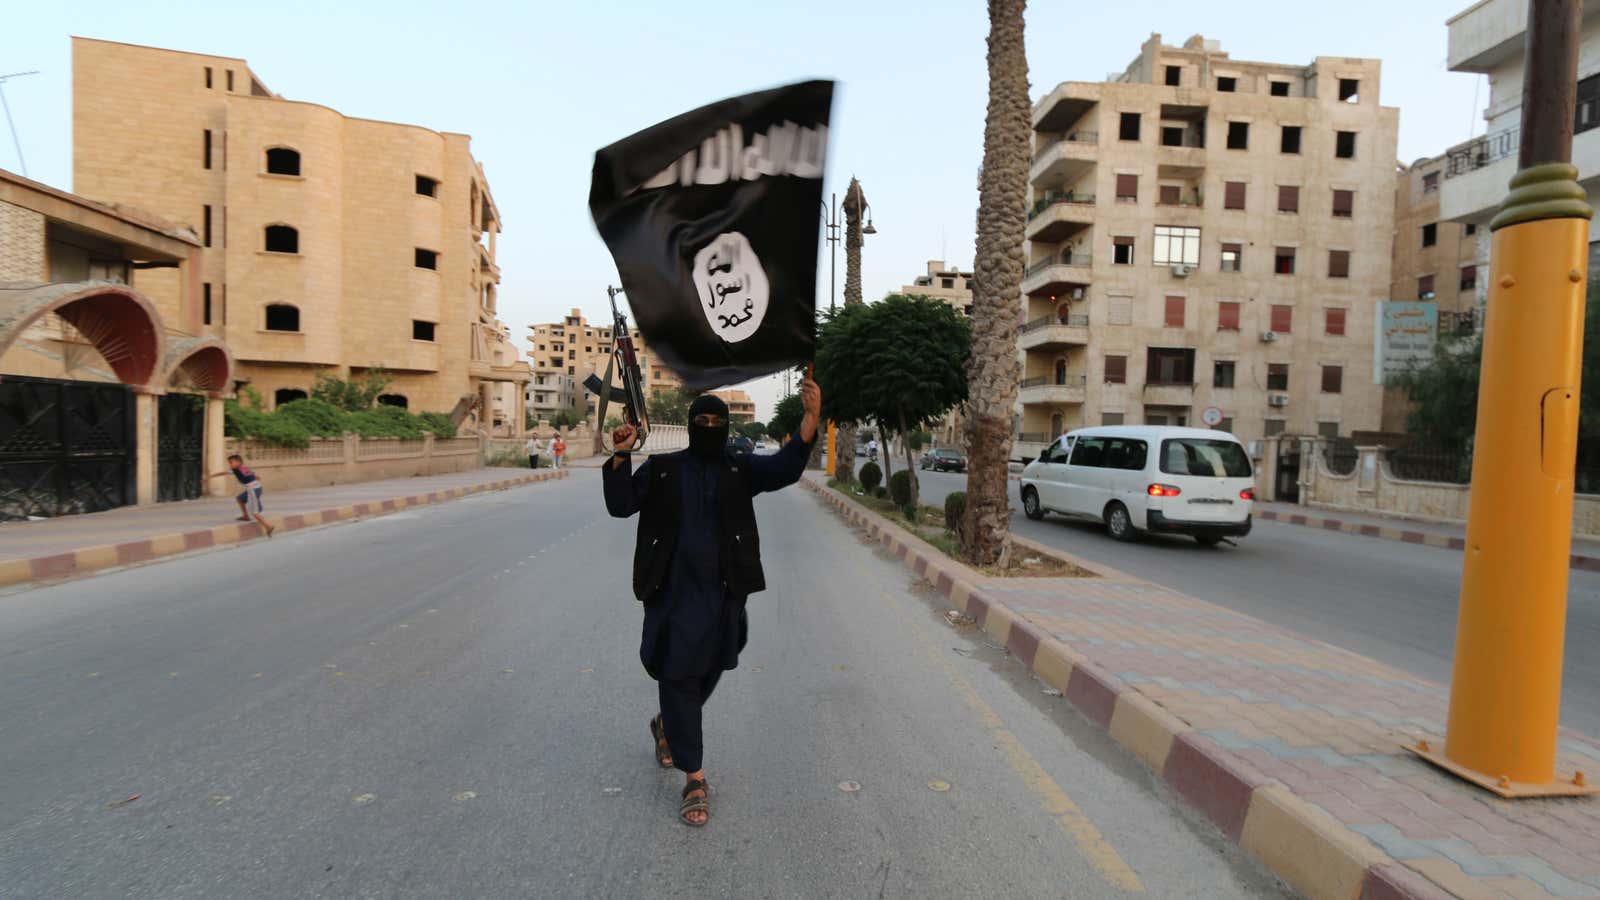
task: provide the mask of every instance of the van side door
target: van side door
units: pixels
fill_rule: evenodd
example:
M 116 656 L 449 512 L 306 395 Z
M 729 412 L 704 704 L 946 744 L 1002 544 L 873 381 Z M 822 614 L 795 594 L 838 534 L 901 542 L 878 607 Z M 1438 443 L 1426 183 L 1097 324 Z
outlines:
M 1064 511 L 1077 515 L 1099 518 L 1108 500 L 1105 463 L 1108 438 L 1095 436 L 1080 436 L 1070 454 L 1064 475 Z

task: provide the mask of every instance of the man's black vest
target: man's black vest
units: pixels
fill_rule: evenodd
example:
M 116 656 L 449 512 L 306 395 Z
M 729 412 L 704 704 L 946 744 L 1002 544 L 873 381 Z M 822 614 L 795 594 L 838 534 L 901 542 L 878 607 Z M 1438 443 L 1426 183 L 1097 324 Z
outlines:
M 665 581 L 678 538 L 681 504 L 681 467 L 685 451 L 651 457 L 649 464 L 651 484 L 640 514 L 633 568 L 633 588 L 637 599 L 645 603 L 660 590 Z M 721 580 L 730 597 L 737 602 L 766 587 L 760 558 L 759 537 L 744 461 L 731 454 L 723 454 L 718 482 L 719 562 Z

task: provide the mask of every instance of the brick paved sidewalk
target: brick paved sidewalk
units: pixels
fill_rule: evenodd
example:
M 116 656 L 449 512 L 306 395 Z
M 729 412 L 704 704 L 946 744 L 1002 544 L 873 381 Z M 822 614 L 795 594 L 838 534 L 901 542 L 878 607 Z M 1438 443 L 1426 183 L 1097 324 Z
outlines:
M 117 509 L 93 514 L 0 524 L 0 586 L 69 575 L 259 537 L 262 530 L 254 523 L 238 523 L 239 508 L 231 496 Z M 483 491 L 500 490 L 567 475 L 547 469 L 483 468 L 464 472 L 279 491 L 268 486 L 265 497 L 266 518 L 281 532 L 439 502 Z
M 1072 559 L 1102 577 L 1067 579 L 993 579 L 951 561 L 901 529 L 807 478 L 826 501 L 864 525 L 1026 665 L 1141 759 L 1244 848 L 1310 897 L 1600 897 L 1600 797 L 1506 801 L 1448 776 L 1402 750 L 1402 744 L 1443 735 L 1448 697 L 1446 688 L 1349 652 L 1084 560 Z M 1600 774 L 1600 743 L 1563 728 L 1558 771 Z

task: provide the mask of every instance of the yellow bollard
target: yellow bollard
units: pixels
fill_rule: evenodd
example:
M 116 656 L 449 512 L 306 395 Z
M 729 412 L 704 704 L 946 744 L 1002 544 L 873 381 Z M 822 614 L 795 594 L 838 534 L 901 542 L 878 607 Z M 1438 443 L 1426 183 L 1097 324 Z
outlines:
M 826 466 L 825 470 L 827 475 L 832 476 L 835 474 L 836 464 L 836 458 L 835 456 L 837 444 L 836 439 L 837 432 L 835 422 L 829 421 L 827 427 L 827 451 Z
M 1504 797 L 1591 792 L 1570 778 L 1558 781 L 1555 773 L 1581 370 L 1589 209 L 1570 165 L 1550 164 L 1523 169 L 1512 182 L 1513 192 L 1493 226 L 1490 284 L 1474 447 L 1470 505 L 1447 731 L 1442 755 L 1424 745 L 1413 752 Z

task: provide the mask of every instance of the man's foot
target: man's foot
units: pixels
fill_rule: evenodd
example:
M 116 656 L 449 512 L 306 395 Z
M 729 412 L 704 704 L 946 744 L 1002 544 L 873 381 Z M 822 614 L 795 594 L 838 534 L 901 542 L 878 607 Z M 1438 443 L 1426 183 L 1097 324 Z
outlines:
M 661 718 L 659 714 L 650 720 L 650 729 L 655 742 L 655 757 L 659 766 L 663 768 L 671 768 L 673 764 L 668 743 L 665 737 Z
M 709 792 L 707 783 L 703 776 L 699 777 L 690 776 L 683 791 L 683 800 L 680 810 L 680 817 L 685 824 L 695 827 L 703 827 L 709 821 Z
M 275 531 L 275 526 L 269 525 L 265 525 L 265 531 L 266 537 L 270 539 L 273 535 Z
M 242 515 L 237 518 L 237 521 L 244 522 L 248 522 L 252 519 L 247 515 Z

